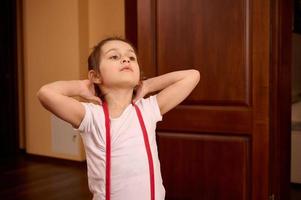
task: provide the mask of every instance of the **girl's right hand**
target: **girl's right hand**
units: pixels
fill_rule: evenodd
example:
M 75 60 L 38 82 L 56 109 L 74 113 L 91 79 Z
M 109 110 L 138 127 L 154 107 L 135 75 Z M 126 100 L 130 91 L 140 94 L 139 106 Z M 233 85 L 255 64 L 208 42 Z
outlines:
M 94 87 L 94 83 L 91 81 L 87 79 L 86 80 L 82 80 L 81 83 L 81 91 L 80 96 L 85 99 L 89 101 L 94 102 L 100 105 L 102 104 L 102 102 L 100 98 L 96 96 L 95 88 Z

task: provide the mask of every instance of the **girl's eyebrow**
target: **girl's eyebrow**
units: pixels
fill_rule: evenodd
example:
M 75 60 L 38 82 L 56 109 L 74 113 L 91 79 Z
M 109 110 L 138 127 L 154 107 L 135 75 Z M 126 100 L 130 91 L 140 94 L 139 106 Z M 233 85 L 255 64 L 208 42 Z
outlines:
M 117 49 L 115 48 L 111 48 L 113 49 L 109 49 L 109 50 L 105 52 L 105 55 L 111 51 L 117 51 Z
M 117 49 L 115 48 L 111 48 L 113 49 L 109 49 L 109 50 L 105 52 L 105 55 L 111 51 L 117 51 Z M 128 51 L 134 53 L 135 55 L 135 51 L 131 49 L 128 49 Z

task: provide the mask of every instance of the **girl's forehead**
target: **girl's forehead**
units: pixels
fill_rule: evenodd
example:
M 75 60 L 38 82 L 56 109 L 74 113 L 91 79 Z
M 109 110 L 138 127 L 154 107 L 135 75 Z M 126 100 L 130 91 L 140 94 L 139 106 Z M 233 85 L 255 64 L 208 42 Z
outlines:
M 125 51 L 130 50 L 134 51 L 132 47 L 127 43 L 122 41 L 116 40 L 111 40 L 113 41 L 109 41 L 104 44 L 102 48 L 103 53 L 104 53 L 112 49 L 119 50 L 123 50 Z

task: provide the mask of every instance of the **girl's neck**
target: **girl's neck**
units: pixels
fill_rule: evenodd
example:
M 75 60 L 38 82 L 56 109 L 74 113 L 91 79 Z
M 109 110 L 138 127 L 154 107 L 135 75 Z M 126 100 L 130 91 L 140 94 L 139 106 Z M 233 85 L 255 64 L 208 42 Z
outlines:
M 118 117 L 129 104 L 131 104 L 133 95 L 133 89 L 113 89 L 109 91 L 108 91 L 104 97 L 105 97 L 105 101 L 107 102 L 111 117 Z

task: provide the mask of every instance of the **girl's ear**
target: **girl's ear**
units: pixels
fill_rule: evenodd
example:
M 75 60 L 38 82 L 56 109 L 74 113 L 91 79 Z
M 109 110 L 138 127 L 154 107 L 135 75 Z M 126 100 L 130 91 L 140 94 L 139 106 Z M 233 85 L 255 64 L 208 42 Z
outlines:
M 94 70 L 90 70 L 88 73 L 88 76 L 89 80 L 96 84 L 100 84 L 102 83 L 102 79 L 101 78 L 100 73 L 99 73 Z

